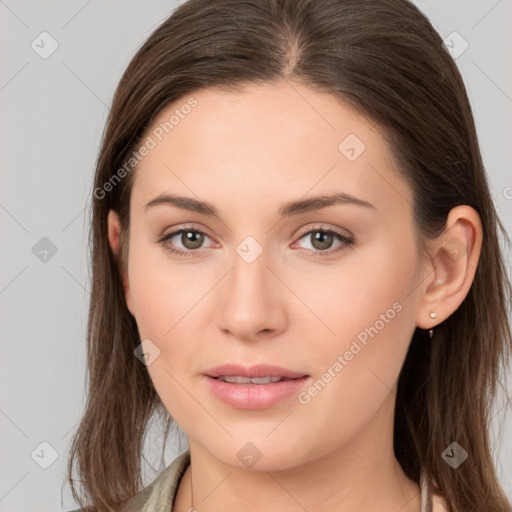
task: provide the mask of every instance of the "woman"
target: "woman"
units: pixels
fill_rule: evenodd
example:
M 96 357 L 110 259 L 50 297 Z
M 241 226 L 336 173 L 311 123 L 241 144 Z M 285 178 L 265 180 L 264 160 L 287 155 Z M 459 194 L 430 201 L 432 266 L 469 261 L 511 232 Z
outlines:
M 88 337 L 89 394 L 85 413 L 74 438 L 69 463 L 69 479 L 76 464 L 85 496 L 72 489 L 83 510 L 166 511 L 257 510 L 418 511 L 511 511 L 498 482 L 488 441 L 491 401 L 512 344 L 506 306 L 511 293 L 497 236 L 501 225 L 489 193 L 470 106 L 460 73 L 434 28 L 415 6 L 406 0 L 188 0 L 152 34 L 128 66 L 116 92 L 98 160 L 93 197 L 92 242 L 93 275 Z M 189 447 L 142 492 L 141 457 L 146 424 L 157 413 L 178 424 L 186 434 Z

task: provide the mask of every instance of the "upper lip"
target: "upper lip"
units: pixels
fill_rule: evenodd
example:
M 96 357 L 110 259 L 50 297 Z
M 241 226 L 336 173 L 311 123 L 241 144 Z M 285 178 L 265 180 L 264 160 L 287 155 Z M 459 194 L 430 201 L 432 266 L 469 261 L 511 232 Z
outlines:
M 238 364 L 225 364 L 205 371 L 205 375 L 212 377 L 227 376 L 240 376 L 252 378 L 265 377 L 269 376 L 274 377 L 282 377 L 292 379 L 306 376 L 305 373 L 293 371 L 279 366 L 265 364 L 261 364 L 250 366 L 245 366 Z

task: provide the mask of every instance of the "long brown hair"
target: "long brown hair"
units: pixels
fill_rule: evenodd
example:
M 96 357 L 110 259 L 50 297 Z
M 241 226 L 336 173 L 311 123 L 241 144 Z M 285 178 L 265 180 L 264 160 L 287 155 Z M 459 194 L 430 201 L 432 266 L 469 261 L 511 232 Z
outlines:
M 88 394 L 85 412 L 72 443 L 67 471 L 74 496 L 85 510 L 113 511 L 139 491 L 142 485 L 141 462 L 146 425 L 156 412 L 166 420 L 165 437 L 173 421 L 161 404 L 145 366 L 133 355 L 140 342 L 137 325 L 126 306 L 121 273 L 127 269 L 130 195 L 136 166 L 131 169 L 125 165 L 162 107 L 212 85 L 236 91 L 251 83 L 297 82 L 347 101 L 383 128 L 400 166 L 398 170 L 412 187 L 414 219 L 420 245 L 443 230 L 448 212 L 457 205 L 468 204 L 479 213 L 483 230 L 483 245 L 473 284 L 461 306 L 435 329 L 435 338 L 430 342 L 425 330 L 416 329 L 399 378 L 395 414 L 394 452 L 405 473 L 418 483 L 422 468 L 452 512 L 509 512 L 511 508 L 496 476 L 489 442 L 491 407 L 512 348 L 511 329 L 508 321 L 511 287 L 505 269 L 499 235 L 510 241 L 499 219 L 489 191 L 468 96 L 458 68 L 427 18 L 408 0 L 190 0 L 180 5 L 150 36 L 129 64 L 115 94 L 97 162 L 92 203 L 91 243 L 92 283 L 88 329 Z M 116 259 L 107 240 L 107 216 L 110 208 L 119 213 L 122 228 L 121 257 Z M 455 440 L 469 453 L 470 460 L 453 470 L 440 455 Z M 73 483 L 74 466 L 83 489 L 83 497 Z

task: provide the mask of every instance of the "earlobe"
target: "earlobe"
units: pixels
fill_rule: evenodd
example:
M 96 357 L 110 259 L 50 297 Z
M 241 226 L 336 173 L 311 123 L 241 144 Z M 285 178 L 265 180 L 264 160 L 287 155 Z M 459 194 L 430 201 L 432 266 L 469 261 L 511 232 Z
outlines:
M 474 279 L 482 244 L 482 228 L 480 218 L 476 210 L 465 204 L 452 209 L 448 215 L 443 233 L 433 241 L 430 260 L 430 267 L 422 289 L 422 295 L 417 314 L 416 322 L 417 326 L 423 329 L 431 329 L 442 322 L 456 311 L 467 295 Z
M 114 210 L 110 210 L 108 216 L 108 237 L 111 248 L 118 262 L 126 300 L 127 306 L 132 315 L 134 315 L 133 306 L 130 287 L 128 277 L 123 269 L 119 252 L 120 248 L 121 230 L 120 220 L 118 214 Z

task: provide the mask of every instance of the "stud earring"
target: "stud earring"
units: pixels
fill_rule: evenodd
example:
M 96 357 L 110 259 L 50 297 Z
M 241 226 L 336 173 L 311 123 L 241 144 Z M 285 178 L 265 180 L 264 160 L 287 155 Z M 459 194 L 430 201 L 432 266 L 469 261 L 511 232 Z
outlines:
M 431 319 L 435 319 L 437 316 L 435 312 L 429 312 L 429 316 Z M 433 337 L 433 328 L 429 330 L 429 336 L 431 340 Z

